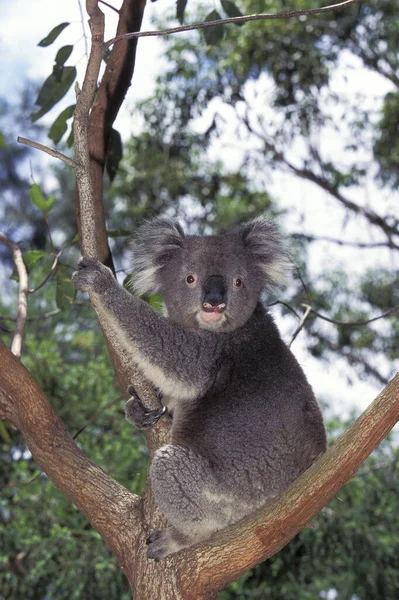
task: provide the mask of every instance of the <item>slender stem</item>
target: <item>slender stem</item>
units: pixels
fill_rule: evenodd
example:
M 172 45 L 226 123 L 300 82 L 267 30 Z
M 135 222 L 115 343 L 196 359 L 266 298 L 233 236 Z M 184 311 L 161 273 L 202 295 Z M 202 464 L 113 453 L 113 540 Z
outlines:
M 311 311 L 312 310 L 310 306 L 307 306 L 303 315 L 296 329 L 293 334 L 290 343 L 287 345 L 290 347 L 304 326 L 305 322 L 309 315 Z
M 389 316 L 399 311 L 399 306 L 396 306 L 376 317 L 366 320 L 349 322 L 337 320 L 328 317 L 322 314 L 315 310 L 310 306 L 306 304 L 301 304 L 301 306 L 307 309 L 309 308 L 309 312 L 310 312 L 319 318 L 326 321 L 339 326 L 349 326 L 353 327 L 358 326 L 362 326 L 378 320 Z
M 11 251 L 13 256 L 13 260 L 18 273 L 19 279 L 18 309 L 17 313 L 16 326 L 15 326 L 11 348 L 12 353 L 19 359 L 21 357 L 22 349 L 22 343 L 27 315 L 28 278 L 26 267 L 23 261 L 22 253 L 18 246 L 7 237 L 4 233 L 0 233 L 0 241 L 8 247 Z
M 357 3 L 361 0 L 346 0 L 339 3 L 315 9 L 295 10 L 279 13 L 261 13 L 221 19 L 172 28 L 164 30 L 135 32 L 117 36 L 104 43 L 107 48 L 118 41 L 142 37 L 161 36 L 165 35 L 223 25 L 231 23 L 239 24 L 257 20 L 286 19 L 294 17 L 304 16 L 323 13 Z
M 70 167 L 75 168 L 76 164 L 73 160 L 62 153 L 52 148 L 22 137 L 18 136 L 17 141 L 22 144 L 38 149 L 54 157 L 59 159 L 65 163 Z

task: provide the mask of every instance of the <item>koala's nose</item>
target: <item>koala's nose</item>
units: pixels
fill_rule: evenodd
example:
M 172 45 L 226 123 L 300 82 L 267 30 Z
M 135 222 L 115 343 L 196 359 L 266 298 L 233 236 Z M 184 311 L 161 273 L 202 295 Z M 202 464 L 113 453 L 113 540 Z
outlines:
M 226 288 L 224 278 L 219 275 L 211 275 L 206 280 L 203 287 L 203 292 L 202 307 L 205 312 L 223 312 L 226 307 Z

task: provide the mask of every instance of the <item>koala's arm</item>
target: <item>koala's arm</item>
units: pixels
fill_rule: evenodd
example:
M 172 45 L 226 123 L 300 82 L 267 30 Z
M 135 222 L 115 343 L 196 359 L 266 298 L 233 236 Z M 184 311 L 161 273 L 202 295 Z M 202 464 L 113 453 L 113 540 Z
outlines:
M 78 270 L 73 276 L 73 283 L 77 288 L 88 292 L 101 322 L 106 324 L 108 329 L 149 381 L 165 395 L 172 395 L 177 399 L 194 399 L 203 394 L 209 387 L 216 375 L 217 346 L 215 337 L 211 333 L 178 327 L 156 312 L 145 302 L 131 295 L 117 283 L 110 270 L 96 259 L 84 257 L 79 261 Z

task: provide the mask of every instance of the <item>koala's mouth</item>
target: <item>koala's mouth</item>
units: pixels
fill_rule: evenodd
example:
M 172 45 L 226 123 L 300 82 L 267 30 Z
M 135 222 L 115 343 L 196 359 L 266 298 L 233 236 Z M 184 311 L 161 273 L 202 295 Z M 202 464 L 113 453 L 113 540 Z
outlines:
M 226 317 L 224 313 L 216 311 L 212 312 L 209 312 L 201 310 L 197 314 L 197 320 L 200 326 L 200 327 L 213 329 L 221 327 L 225 321 Z

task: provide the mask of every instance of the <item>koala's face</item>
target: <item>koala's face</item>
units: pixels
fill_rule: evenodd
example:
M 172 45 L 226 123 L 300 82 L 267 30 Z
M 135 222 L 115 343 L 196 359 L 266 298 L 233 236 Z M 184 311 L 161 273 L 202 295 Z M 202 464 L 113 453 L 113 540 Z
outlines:
M 181 251 L 175 254 L 163 267 L 158 276 L 161 284 L 160 289 L 169 318 L 185 326 L 224 331 L 231 331 L 243 325 L 252 314 L 259 299 L 263 281 L 249 263 L 244 248 L 236 237 L 185 237 Z
M 140 229 L 133 247 L 133 268 L 135 272 L 133 287 L 138 294 L 160 292 L 170 319 L 185 326 L 221 331 L 231 331 L 243 325 L 252 314 L 263 290 L 280 285 L 283 281 L 289 262 L 277 229 L 273 222 L 260 217 L 241 226 L 235 232 L 219 236 L 186 236 L 179 224 L 166 217 L 160 217 L 147 222 Z

